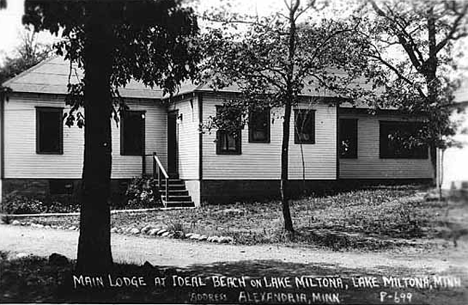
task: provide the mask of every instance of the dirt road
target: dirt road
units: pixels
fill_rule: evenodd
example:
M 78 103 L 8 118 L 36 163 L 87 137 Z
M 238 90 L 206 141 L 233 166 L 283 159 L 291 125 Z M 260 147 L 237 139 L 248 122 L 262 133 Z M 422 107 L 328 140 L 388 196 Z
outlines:
M 463 273 L 468 274 L 468 260 L 466 260 L 466 244 L 455 250 L 445 250 L 438 253 L 404 253 L 388 252 L 382 253 L 336 252 L 320 249 L 294 248 L 279 246 L 250 246 L 218 244 L 161 238 L 152 238 L 114 234 L 112 238 L 112 250 L 115 262 L 123 262 L 142 263 L 146 261 L 159 266 L 171 266 L 183 268 L 192 265 L 214 264 L 222 262 L 263 261 L 267 260 L 285 263 L 333 265 L 338 268 L 347 268 L 358 269 L 363 268 L 378 269 L 383 266 L 387 268 L 398 268 L 439 272 L 455 269 Z M 55 252 L 60 253 L 70 258 L 76 258 L 76 252 L 79 232 L 62 230 L 35 228 L 23 226 L 2 225 L 0 227 L 0 251 L 8 251 L 14 253 L 34 254 L 41 256 L 47 256 Z

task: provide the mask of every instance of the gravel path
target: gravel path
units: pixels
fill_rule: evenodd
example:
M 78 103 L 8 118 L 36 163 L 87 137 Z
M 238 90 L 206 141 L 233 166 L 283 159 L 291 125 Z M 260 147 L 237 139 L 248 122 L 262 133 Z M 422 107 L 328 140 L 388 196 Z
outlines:
M 455 269 L 464 274 L 468 274 L 468 262 L 466 255 L 468 247 L 465 243 L 455 250 L 442 250 L 438 253 L 406 253 L 386 252 L 382 253 L 364 252 L 336 252 L 319 249 L 299 248 L 266 245 L 258 246 L 249 246 L 218 244 L 161 238 L 152 238 L 112 234 L 112 249 L 114 260 L 120 262 L 142 263 L 146 261 L 161 266 L 187 267 L 191 265 L 200 265 L 224 262 L 234 262 L 258 260 L 273 260 L 286 263 L 314 264 L 335 265 L 340 268 L 378 268 L 384 266 L 388 268 L 405 268 L 419 270 L 423 269 L 435 272 L 441 272 Z M 21 253 L 47 256 L 54 252 L 62 254 L 70 258 L 76 258 L 76 253 L 78 238 L 78 232 L 61 230 L 36 228 L 24 226 L 16 226 L 0 224 L 0 251 L 8 251 L 12 253 Z

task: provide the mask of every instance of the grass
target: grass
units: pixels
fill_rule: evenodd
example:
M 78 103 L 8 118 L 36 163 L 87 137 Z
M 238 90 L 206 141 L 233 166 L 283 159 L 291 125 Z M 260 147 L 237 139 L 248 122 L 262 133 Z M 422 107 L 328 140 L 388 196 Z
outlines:
M 466 230 L 467 225 L 461 218 L 453 222 L 447 220 L 446 214 L 452 202 L 426 201 L 423 197 L 425 189 L 420 186 L 409 185 L 409 186 L 376 187 L 300 199 L 291 201 L 291 210 L 296 233 L 292 236 L 283 231 L 281 205 L 279 201 L 247 203 L 240 203 L 229 205 L 208 205 L 198 209 L 161 211 L 150 212 L 143 214 L 112 214 L 111 227 L 136 227 L 140 229 L 146 226 L 167 226 L 171 231 L 192 232 L 206 235 L 229 236 L 233 237 L 236 243 L 243 244 L 279 243 L 323 246 L 334 249 L 359 248 L 376 249 L 387 248 L 404 244 L 413 243 L 417 240 L 428 240 L 438 237 L 450 237 L 450 231 L 455 226 Z M 79 217 L 52 217 L 35 219 L 36 222 L 46 224 L 78 226 Z M 464 205 L 460 210 L 453 210 L 450 214 L 457 215 L 467 212 Z

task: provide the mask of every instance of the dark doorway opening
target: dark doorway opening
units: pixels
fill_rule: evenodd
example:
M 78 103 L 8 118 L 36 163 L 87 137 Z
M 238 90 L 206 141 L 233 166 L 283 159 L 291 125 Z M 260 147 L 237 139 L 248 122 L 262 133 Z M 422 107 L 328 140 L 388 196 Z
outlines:
M 172 177 L 178 177 L 178 126 L 177 121 L 178 115 L 178 111 L 172 111 L 168 113 L 168 174 Z

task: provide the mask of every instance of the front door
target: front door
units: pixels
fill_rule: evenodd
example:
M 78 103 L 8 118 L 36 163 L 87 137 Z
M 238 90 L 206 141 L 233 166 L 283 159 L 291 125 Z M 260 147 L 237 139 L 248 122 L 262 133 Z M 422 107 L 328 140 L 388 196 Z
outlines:
M 178 125 L 177 123 L 178 111 L 172 111 L 168 113 L 168 170 L 168 174 L 172 176 L 177 176 L 178 172 Z

